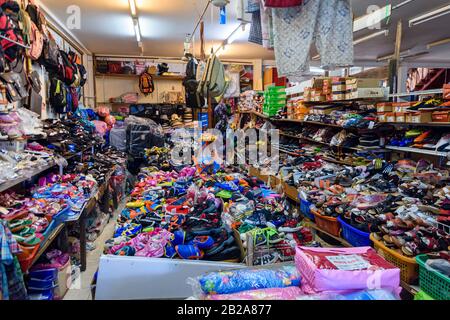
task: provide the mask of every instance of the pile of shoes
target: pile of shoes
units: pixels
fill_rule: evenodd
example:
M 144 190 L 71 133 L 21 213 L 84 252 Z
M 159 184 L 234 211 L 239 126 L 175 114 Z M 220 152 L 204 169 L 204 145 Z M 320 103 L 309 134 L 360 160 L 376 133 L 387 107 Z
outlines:
M 94 145 L 102 144 L 103 139 L 97 135 L 94 135 L 92 130 L 85 128 L 84 124 L 80 119 L 71 118 L 63 120 L 47 120 L 44 124 L 44 130 L 47 135 L 47 140 L 39 140 L 40 143 L 45 145 L 48 148 L 63 156 L 69 156 L 79 152 L 85 150 Z

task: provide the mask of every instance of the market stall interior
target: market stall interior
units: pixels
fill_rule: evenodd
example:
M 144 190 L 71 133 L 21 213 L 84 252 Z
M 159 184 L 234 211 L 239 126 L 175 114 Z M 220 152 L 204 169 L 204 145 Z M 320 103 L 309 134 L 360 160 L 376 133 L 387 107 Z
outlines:
M 0 300 L 120 300 L 143 299 L 240 300 L 450 300 L 450 36 L 447 25 L 450 7 L 446 0 L 415 1 L 283 0 L 120 1 L 0 0 L 0 262 Z

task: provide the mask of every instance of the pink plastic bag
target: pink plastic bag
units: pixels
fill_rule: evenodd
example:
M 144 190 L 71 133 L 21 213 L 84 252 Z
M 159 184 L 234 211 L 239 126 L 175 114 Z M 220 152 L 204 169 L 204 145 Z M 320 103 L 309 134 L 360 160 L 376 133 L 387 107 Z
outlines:
M 102 136 L 104 136 L 106 133 L 108 129 L 108 125 L 105 122 L 101 121 L 94 120 L 93 123 L 94 123 L 96 128 L 96 132 Z
M 211 295 L 206 297 L 206 300 L 295 300 L 299 297 L 303 295 L 302 290 L 298 287 L 289 287 L 285 288 L 275 288 L 256 290 L 245 291 L 234 294 L 216 295 Z
M 304 280 L 304 290 L 308 292 L 358 290 L 391 289 L 394 291 L 400 286 L 400 270 L 380 257 L 373 248 L 369 247 L 351 248 L 313 248 L 301 247 L 296 249 L 296 255 L 295 260 L 297 268 Z

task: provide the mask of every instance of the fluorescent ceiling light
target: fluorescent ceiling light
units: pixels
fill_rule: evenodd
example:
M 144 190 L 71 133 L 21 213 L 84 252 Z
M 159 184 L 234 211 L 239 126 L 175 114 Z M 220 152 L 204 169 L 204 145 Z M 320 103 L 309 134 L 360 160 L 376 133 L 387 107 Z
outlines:
M 389 34 L 389 30 L 385 29 L 387 30 L 381 30 L 383 31 L 376 32 L 367 36 L 354 40 L 353 44 L 356 45 L 361 44 L 359 43 L 365 42 L 369 40 L 377 37 L 382 35 L 386 36 Z
M 392 12 L 392 5 L 388 5 L 386 6 L 359 18 L 355 19 L 354 22 L 353 31 L 355 32 L 375 26 L 385 19 L 389 18 L 391 16 Z
M 450 14 L 450 5 L 446 5 L 446 6 L 440 8 L 426 13 L 419 16 L 415 18 L 409 20 L 409 25 L 410 27 L 422 24 L 423 23 L 436 19 L 445 15 Z
M 392 10 L 400 9 L 399 8 L 404 6 L 416 0 L 406 0 L 392 7 Z
M 135 0 L 129 0 L 129 3 L 131 14 L 133 17 L 137 16 L 137 9 Z
M 141 34 L 139 21 L 136 17 L 136 19 L 133 19 L 134 27 L 136 38 L 138 43 L 141 42 Z

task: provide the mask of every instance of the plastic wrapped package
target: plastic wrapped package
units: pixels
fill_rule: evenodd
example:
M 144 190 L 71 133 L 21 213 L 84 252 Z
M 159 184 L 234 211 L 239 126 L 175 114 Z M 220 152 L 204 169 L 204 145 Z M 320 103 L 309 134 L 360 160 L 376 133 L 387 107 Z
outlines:
M 187 282 L 192 285 L 195 295 L 199 297 L 204 295 L 227 294 L 231 294 L 251 290 L 274 288 L 299 287 L 301 283 L 301 279 L 299 274 L 295 267 L 291 266 L 271 270 L 269 269 L 250 269 L 222 272 L 216 272 L 205 274 L 195 279 L 191 278 Z
M 111 130 L 109 138 L 110 140 L 110 145 L 116 149 L 123 152 L 126 152 L 127 146 L 127 137 L 126 128 L 120 128 L 116 127 Z
M 273 288 L 256 290 L 252 290 L 231 294 L 218 295 L 214 295 L 206 296 L 204 300 L 296 300 L 304 295 L 302 291 L 299 287 L 288 287 L 286 288 Z
M 315 248 L 301 247 L 296 250 L 295 262 L 298 270 L 304 279 L 302 288 L 305 292 L 312 293 L 327 291 L 343 291 L 375 289 L 383 289 L 396 290 L 400 285 L 400 270 L 379 256 L 374 249 L 370 247 L 348 248 Z
M 125 119 L 125 123 L 127 130 L 127 152 L 134 157 L 144 157 L 145 149 L 150 148 L 154 146 L 164 146 L 164 134 L 161 126 L 157 124 L 150 119 L 139 118 L 134 116 L 131 116 Z
M 305 294 L 299 287 L 289 287 L 285 288 L 275 288 L 255 290 L 245 291 L 233 294 L 215 295 L 206 296 L 204 300 L 222 301 L 229 300 L 246 300 L 250 301 L 255 300 L 304 300 L 327 301 L 336 301 L 340 300 L 351 301 L 394 301 L 400 299 L 397 294 L 387 290 L 381 290 L 361 291 L 342 293 L 335 293 Z

